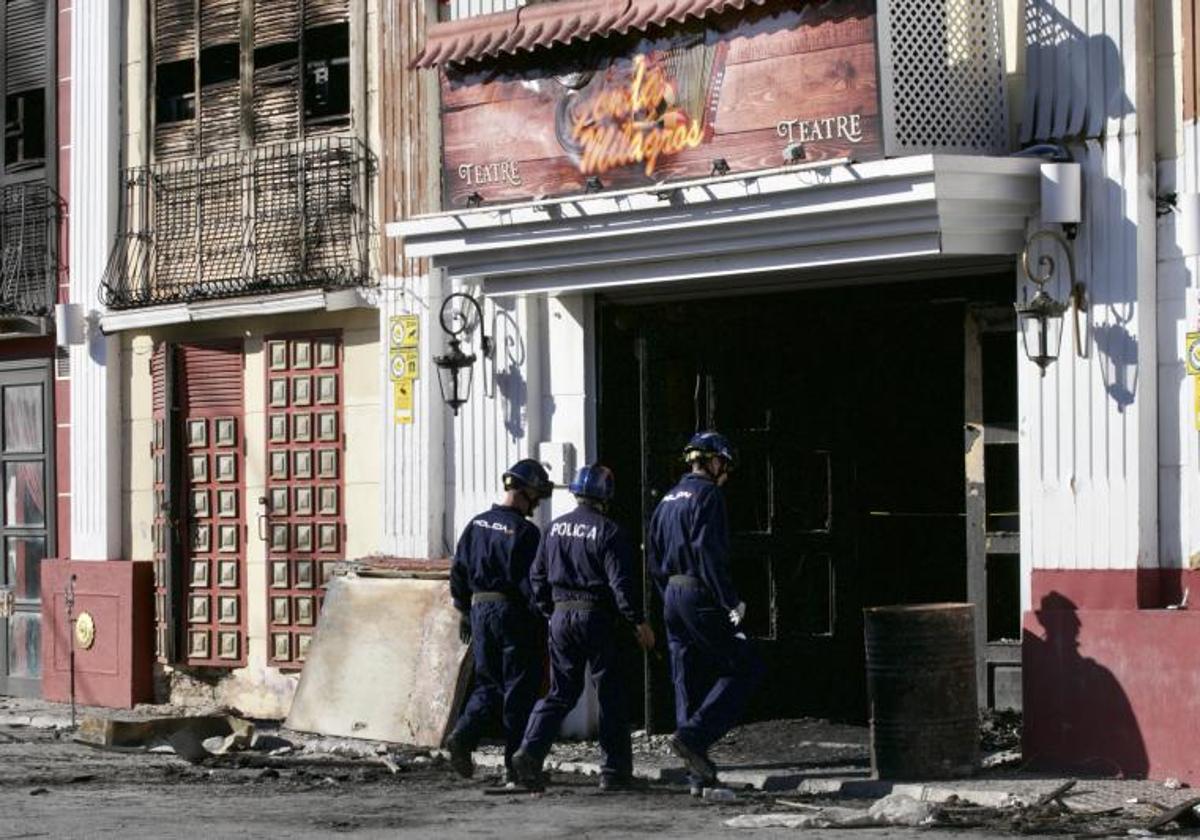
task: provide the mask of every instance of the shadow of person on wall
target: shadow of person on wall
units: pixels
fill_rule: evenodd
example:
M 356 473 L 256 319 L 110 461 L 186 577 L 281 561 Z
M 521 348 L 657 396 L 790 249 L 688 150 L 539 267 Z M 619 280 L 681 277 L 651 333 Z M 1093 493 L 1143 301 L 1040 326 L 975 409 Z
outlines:
M 1028 627 L 1024 632 L 1023 650 L 1024 718 L 1024 756 L 1028 768 L 1063 771 L 1092 775 L 1114 775 L 1126 778 L 1145 778 L 1150 767 L 1138 723 L 1128 698 L 1114 674 L 1096 660 L 1080 655 L 1081 620 L 1075 603 L 1055 590 L 1043 597 L 1034 615 L 1044 630 L 1044 639 Z

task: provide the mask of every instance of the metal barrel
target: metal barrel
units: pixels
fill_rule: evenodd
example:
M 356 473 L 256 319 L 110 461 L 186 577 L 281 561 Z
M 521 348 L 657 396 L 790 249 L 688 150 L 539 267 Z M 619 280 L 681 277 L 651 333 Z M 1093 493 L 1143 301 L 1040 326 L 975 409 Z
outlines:
M 870 730 L 872 773 L 879 779 L 945 779 L 972 775 L 978 766 L 979 730 L 975 665 L 973 605 L 944 603 L 870 608 L 864 610 L 867 677 L 870 703 Z

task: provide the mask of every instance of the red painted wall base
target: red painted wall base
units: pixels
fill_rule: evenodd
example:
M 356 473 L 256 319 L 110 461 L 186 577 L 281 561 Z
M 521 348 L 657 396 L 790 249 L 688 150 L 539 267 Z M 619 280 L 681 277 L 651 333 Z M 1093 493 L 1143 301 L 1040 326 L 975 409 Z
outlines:
M 1197 596 L 1195 609 L 1168 610 L 1162 605 L 1191 583 L 1188 573 L 1088 570 L 1035 571 L 1033 577 L 1033 610 L 1023 617 L 1024 756 L 1032 768 L 1063 772 L 1157 778 L 1176 777 L 1195 785 L 1200 782 L 1200 644 L 1200 587 L 1190 586 Z
M 153 570 L 151 562 L 47 560 L 42 566 L 43 623 L 42 659 L 43 665 L 43 696 L 48 700 L 63 702 L 70 700 L 70 656 L 71 646 L 65 595 L 70 575 L 75 574 L 75 617 L 88 612 L 95 625 L 94 644 L 85 650 L 75 645 L 75 691 L 78 704 L 123 708 L 153 700 Z

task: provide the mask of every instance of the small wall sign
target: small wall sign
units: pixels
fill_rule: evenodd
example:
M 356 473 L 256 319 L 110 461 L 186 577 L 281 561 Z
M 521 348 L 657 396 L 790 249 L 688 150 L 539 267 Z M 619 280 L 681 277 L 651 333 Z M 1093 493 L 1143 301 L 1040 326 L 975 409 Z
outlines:
M 419 349 L 420 329 L 420 315 L 408 314 L 391 317 L 389 326 L 390 340 L 389 373 L 393 386 L 393 417 L 395 425 L 408 425 L 414 423 L 414 384 L 420 373 L 420 353 Z
M 1186 334 L 1185 345 L 1185 359 L 1187 374 L 1194 376 L 1200 376 L 1200 332 L 1190 332 Z

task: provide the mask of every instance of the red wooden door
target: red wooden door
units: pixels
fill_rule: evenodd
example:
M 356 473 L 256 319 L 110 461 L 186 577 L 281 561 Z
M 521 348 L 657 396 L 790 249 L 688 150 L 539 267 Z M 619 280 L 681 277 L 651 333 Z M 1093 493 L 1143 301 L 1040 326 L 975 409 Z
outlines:
M 337 334 L 274 337 L 267 341 L 266 400 L 266 475 L 267 487 L 261 536 L 267 542 L 268 580 L 269 662 L 283 667 L 300 667 L 305 659 L 323 599 L 323 590 L 335 563 L 343 557 L 344 529 L 344 478 L 342 341 Z
M 169 658 L 171 636 L 183 643 L 173 658 L 189 665 L 226 667 L 246 664 L 244 468 L 244 367 L 241 343 L 179 345 L 174 355 L 173 376 L 167 376 L 168 355 L 157 352 L 152 367 L 154 378 L 154 443 L 156 506 L 155 541 L 157 581 L 158 652 L 161 658 Z

